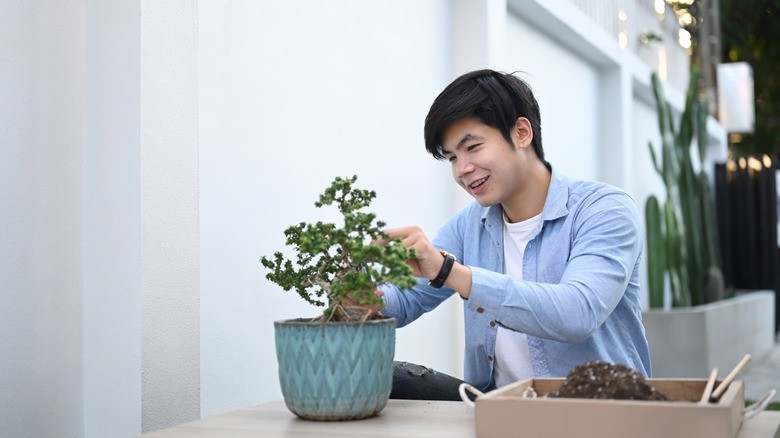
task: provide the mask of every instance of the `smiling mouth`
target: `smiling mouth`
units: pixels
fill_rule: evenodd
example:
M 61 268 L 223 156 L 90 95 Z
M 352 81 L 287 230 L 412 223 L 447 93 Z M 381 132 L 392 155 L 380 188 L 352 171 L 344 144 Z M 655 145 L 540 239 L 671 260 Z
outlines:
M 472 189 L 479 187 L 487 181 L 488 177 L 484 177 L 484 178 L 478 180 L 469 185 Z

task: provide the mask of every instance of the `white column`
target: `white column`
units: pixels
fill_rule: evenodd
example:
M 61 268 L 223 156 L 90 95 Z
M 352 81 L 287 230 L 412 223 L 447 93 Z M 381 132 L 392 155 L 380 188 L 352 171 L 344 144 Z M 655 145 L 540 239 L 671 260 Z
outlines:
M 200 418 L 200 296 L 199 273 L 199 194 L 197 34 L 197 0 L 158 1 L 142 0 L 140 34 L 140 145 L 141 231 L 142 343 L 142 401 L 143 431 L 149 431 Z
M 453 70 L 450 81 L 467 72 L 487 68 L 503 70 L 506 57 L 507 29 L 507 0 L 456 0 L 452 5 L 452 14 L 451 31 Z M 462 327 L 464 323 L 461 299 L 452 299 L 447 302 L 454 327 Z M 453 185 L 453 211 L 457 211 L 472 202 L 473 198 L 464 191 Z M 463 350 L 456 350 L 453 361 L 458 365 L 456 375 L 463 378 Z M 456 345 L 465 345 L 465 333 L 457 328 L 454 332 L 456 337 Z
M 506 25 L 507 5 L 506 0 L 457 0 L 452 4 L 453 12 L 452 31 L 454 70 L 455 77 L 468 71 L 486 68 L 501 69 L 504 63 L 506 52 Z
M 83 60 L 82 2 L 0 1 L 0 158 L 0 312 L 0 437 L 82 436 L 83 432 L 82 415 L 82 224 L 82 131 L 84 71 Z
M 452 26 L 451 31 L 453 70 L 450 81 L 467 72 L 487 68 L 503 71 L 506 57 L 507 29 L 507 0 L 457 0 L 452 3 Z M 458 189 L 453 192 L 454 212 L 474 201 L 467 193 Z M 462 310 L 458 308 L 458 314 L 462 319 Z
M 129 436 L 141 433 L 141 241 L 140 156 L 139 149 L 140 127 L 139 110 L 140 4 L 136 1 L 86 0 L 84 10 L 85 86 L 83 182 L 84 202 L 83 212 L 84 300 L 83 334 L 84 424 L 86 437 Z
M 598 168 L 598 179 L 631 192 L 631 153 L 635 148 L 630 146 L 633 140 L 632 132 L 633 120 L 633 83 L 631 72 L 622 65 L 602 67 L 599 77 L 598 128 L 599 145 Z
M 85 6 L 85 62 L 84 225 L 84 366 L 84 414 L 85 436 L 130 436 L 200 418 L 200 336 L 199 279 L 197 1 L 156 2 L 88 0 Z

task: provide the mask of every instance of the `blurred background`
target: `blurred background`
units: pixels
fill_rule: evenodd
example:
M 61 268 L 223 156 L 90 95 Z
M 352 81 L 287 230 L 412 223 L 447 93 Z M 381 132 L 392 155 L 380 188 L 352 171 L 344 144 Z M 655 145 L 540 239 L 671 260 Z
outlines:
M 757 38 L 741 40 L 739 18 L 760 28 L 773 27 L 777 6 L 767 1 L 743 11 L 734 0 L 679 2 L 655 0 L 387 0 L 173 0 L 162 2 L 143 0 L 0 0 L 0 279 L 3 291 L 0 309 L 0 434 L 4 436 L 128 436 L 280 398 L 273 338 L 273 320 L 317 315 L 320 311 L 267 281 L 259 258 L 284 247 L 283 229 L 301 221 L 334 220 L 335 212 L 313 208 L 317 196 L 335 176 L 358 175 L 358 185 L 379 194 L 371 209 L 390 226 L 419 225 L 430 235 L 470 199 L 452 180 L 449 165 L 426 154 L 422 137 L 424 118 L 434 97 L 459 74 L 482 67 L 514 72 L 530 83 L 541 106 L 543 142 L 548 161 L 572 178 L 604 181 L 627 190 L 641 210 L 649 193 L 664 195 L 663 183 L 653 168 L 647 144 L 661 142 L 650 78 L 656 71 L 676 112 L 682 109 L 691 65 L 701 66 L 703 92 L 711 102 L 706 138 L 709 163 L 724 162 L 740 153 L 774 154 L 778 136 L 776 111 L 768 116 L 761 108 L 777 105 L 776 95 L 756 93 L 755 119 L 732 131 L 718 116 L 716 67 L 723 62 L 752 61 L 757 85 L 767 72 L 754 65 L 770 57 L 768 42 L 756 57 Z M 397 333 L 395 358 L 423 364 L 462 377 L 463 333 L 461 301 L 454 298 Z

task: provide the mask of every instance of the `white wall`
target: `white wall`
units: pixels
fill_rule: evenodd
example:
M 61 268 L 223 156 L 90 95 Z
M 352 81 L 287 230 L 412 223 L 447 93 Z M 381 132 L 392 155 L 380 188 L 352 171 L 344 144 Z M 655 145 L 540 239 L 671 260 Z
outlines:
M 272 321 L 320 312 L 266 281 L 259 258 L 283 247 L 283 229 L 301 220 L 336 219 L 334 212 L 316 210 L 312 202 L 334 176 L 358 174 L 360 185 L 379 192 L 373 210 L 391 226 L 419 224 L 432 236 L 454 210 L 470 200 L 452 182 L 448 164 L 432 160 L 423 149 L 422 126 L 430 103 L 445 85 L 465 70 L 484 67 L 524 71 L 542 106 L 544 146 L 549 160 L 569 176 L 605 180 L 626 188 L 642 209 L 647 193 L 663 191 L 651 168 L 646 143 L 658 134 L 649 89 L 649 68 L 569 2 L 478 0 L 381 2 L 296 0 L 291 2 L 206 0 L 140 1 L 85 0 L 65 7 L 43 0 L 20 2 L 0 0 L 0 91 L 4 105 L 0 106 L 0 278 L 6 290 L 0 317 L 0 353 L 0 436 L 126 436 L 278 398 Z M 463 333 L 460 301 L 454 299 L 397 334 L 396 359 L 420 362 L 447 373 L 462 375 Z M 725 146 L 725 135 L 716 123 L 710 122 L 713 143 Z M 670 92 L 679 106 L 681 93 Z
M 530 83 L 540 107 L 542 123 L 542 136 L 546 159 L 560 171 L 573 178 L 586 179 L 599 179 L 598 156 L 599 149 L 598 140 L 599 115 L 597 110 L 599 96 L 598 69 L 575 53 L 562 46 L 534 27 L 532 23 L 514 13 L 509 13 L 507 18 L 509 23 L 507 35 L 507 57 L 506 70 L 523 72 L 519 75 Z
M 357 174 L 359 186 L 376 190 L 378 197 L 371 209 L 390 226 L 420 224 L 431 236 L 450 215 L 453 185 L 447 163 L 434 161 L 424 150 L 421 128 L 430 103 L 451 78 L 448 39 L 448 6 L 446 2 L 367 2 L 357 1 L 309 2 L 201 1 L 199 32 L 201 204 L 201 343 L 203 416 L 279 398 L 272 321 L 318 314 L 322 309 L 306 305 L 294 292 L 285 292 L 265 279 L 259 257 L 284 249 L 283 229 L 301 221 L 336 220 L 335 211 L 314 209 L 313 202 L 334 177 Z M 453 340 L 463 329 L 450 321 L 458 302 L 453 300 L 397 334 L 396 359 L 420 362 L 445 372 L 458 373 L 462 364 L 456 355 L 463 349 Z
M 199 367 L 198 210 L 196 3 L 185 0 L 158 5 L 91 0 L 59 7 L 48 2 L 3 2 L 1 22 L 3 34 L 0 79 L 3 101 L 0 131 L 3 139 L 0 230 L 3 263 L 0 272 L 5 292 L 0 316 L 3 332 L 0 365 L 3 393 L 0 399 L 0 436 L 128 436 L 200 417 Z
M 86 0 L 84 9 L 85 31 L 84 78 L 85 88 L 83 182 L 83 274 L 83 346 L 84 436 L 113 436 L 140 433 L 142 421 L 142 378 L 141 374 L 142 338 L 141 281 L 142 259 L 140 152 L 140 84 L 138 74 L 140 70 L 140 5 L 135 2 L 116 2 L 112 0 Z
M 0 436 L 79 436 L 83 433 L 82 382 L 82 192 L 81 187 L 83 130 L 81 119 L 84 108 L 83 22 L 78 4 L 53 3 L 42 9 L 34 2 L 2 2 L 0 22 L 0 199 L 0 280 L 2 288 L 0 315 Z

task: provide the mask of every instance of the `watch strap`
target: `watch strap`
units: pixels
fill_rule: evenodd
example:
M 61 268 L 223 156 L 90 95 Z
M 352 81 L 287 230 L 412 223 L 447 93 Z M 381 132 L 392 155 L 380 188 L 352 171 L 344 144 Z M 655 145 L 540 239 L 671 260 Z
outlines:
M 449 275 L 456 260 L 455 256 L 445 251 L 439 251 L 444 257 L 444 261 L 437 276 L 432 280 L 429 281 L 428 285 L 435 289 L 440 289 L 443 285 Z

